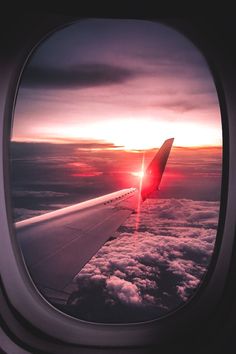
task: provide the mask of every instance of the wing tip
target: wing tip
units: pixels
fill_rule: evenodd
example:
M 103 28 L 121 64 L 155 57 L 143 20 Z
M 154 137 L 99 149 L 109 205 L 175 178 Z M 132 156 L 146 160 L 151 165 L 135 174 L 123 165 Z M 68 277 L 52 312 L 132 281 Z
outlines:
M 171 138 L 167 138 L 169 139 L 165 140 L 165 143 L 170 142 L 168 143 L 173 143 L 173 142 L 175 138 L 173 137 Z

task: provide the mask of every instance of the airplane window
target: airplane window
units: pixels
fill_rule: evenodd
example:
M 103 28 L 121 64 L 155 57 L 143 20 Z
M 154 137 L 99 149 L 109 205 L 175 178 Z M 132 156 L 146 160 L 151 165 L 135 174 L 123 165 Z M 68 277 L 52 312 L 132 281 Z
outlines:
M 22 74 L 16 104 L 10 146 L 11 164 L 12 209 L 15 225 L 15 234 L 33 282 L 48 301 L 63 312 L 79 319 L 99 323 L 133 323 L 151 320 L 167 315 L 189 301 L 201 288 L 210 265 L 217 235 L 221 188 L 222 152 L 222 133 L 219 103 L 212 76 L 203 56 L 191 42 L 175 30 L 157 22 L 134 20 L 88 19 L 74 23 L 53 33 L 35 49 Z

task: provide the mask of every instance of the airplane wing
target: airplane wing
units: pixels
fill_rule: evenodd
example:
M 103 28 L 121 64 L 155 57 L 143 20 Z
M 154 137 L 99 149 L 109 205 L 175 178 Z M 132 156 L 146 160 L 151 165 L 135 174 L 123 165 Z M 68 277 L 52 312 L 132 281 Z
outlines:
M 136 210 L 139 202 L 143 201 L 159 188 L 162 176 L 174 139 L 168 139 L 164 143 L 152 161 L 149 165 L 143 178 L 143 185 L 140 190 L 136 188 L 125 189 L 64 208 L 15 223 L 16 235 L 20 245 L 26 265 L 32 278 L 39 288 L 49 288 L 60 291 L 64 289 L 84 266 L 109 238 L 113 236 L 115 232 L 124 221 L 128 218 L 130 214 Z

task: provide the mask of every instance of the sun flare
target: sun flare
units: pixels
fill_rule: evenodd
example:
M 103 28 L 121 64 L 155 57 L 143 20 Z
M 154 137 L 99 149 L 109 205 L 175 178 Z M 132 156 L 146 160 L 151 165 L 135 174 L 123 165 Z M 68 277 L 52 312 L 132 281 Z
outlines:
M 144 171 L 140 170 L 141 171 L 137 171 L 131 172 L 132 175 L 141 179 L 142 178 L 144 177 Z

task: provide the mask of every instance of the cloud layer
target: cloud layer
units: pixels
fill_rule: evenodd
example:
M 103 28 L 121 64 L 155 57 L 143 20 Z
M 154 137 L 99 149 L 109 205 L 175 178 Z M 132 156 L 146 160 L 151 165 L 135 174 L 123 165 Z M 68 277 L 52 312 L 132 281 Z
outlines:
M 170 157 L 157 198 L 145 200 L 140 215 L 134 214 L 119 228 L 119 232 L 104 245 L 96 255 L 77 276 L 74 283 L 67 289 L 68 304 L 65 305 L 65 293 L 63 310 L 77 317 L 97 322 L 132 322 L 148 320 L 161 316 L 183 304 L 196 290 L 206 270 L 213 251 L 217 228 L 219 203 L 221 168 L 221 148 L 192 149 L 174 148 Z M 95 149 L 91 155 L 91 143 L 84 141 L 80 144 L 52 144 L 12 143 L 12 197 L 15 220 L 21 220 L 117 190 L 134 186 L 138 181 L 131 172 L 140 170 L 142 152 L 131 152 L 112 149 L 102 142 L 93 142 Z M 155 151 L 148 151 L 147 156 L 147 164 L 151 159 Z
M 82 141 L 76 144 L 22 143 L 11 143 L 11 176 L 13 204 L 15 211 L 15 220 L 29 218 L 35 210 L 56 209 L 58 204 L 69 205 L 76 203 L 125 188 L 129 188 L 138 184 L 139 180 L 133 173 L 140 170 L 143 155 L 142 151 L 129 152 L 118 149 L 112 144 L 101 141 Z M 219 200 L 220 196 L 221 174 L 221 158 L 222 152 L 221 148 L 207 148 L 195 149 L 174 147 L 171 152 L 157 197 L 162 199 L 175 198 L 183 198 L 197 200 Z M 146 152 L 146 167 L 157 151 L 151 150 Z M 189 219 L 204 217 L 199 210 L 197 215 L 191 215 Z M 165 207 L 159 211 L 164 215 L 168 212 Z
M 197 289 L 207 269 L 214 247 L 218 219 L 219 203 L 215 202 L 170 199 L 148 200 L 143 204 L 137 230 L 137 214 L 133 214 L 119 230 L 119 235 L 107 242 L 74 279 L 77 288 L 69 298 L 69 303 L 73 304 L 72 309 L 77 311 L 77 316 L 89 320 L 100 322 L 126 322 L 139 321 L 156 318 L 174 309 L 189 299 Z M 98 306 L 92 306 L 90 300 Z

